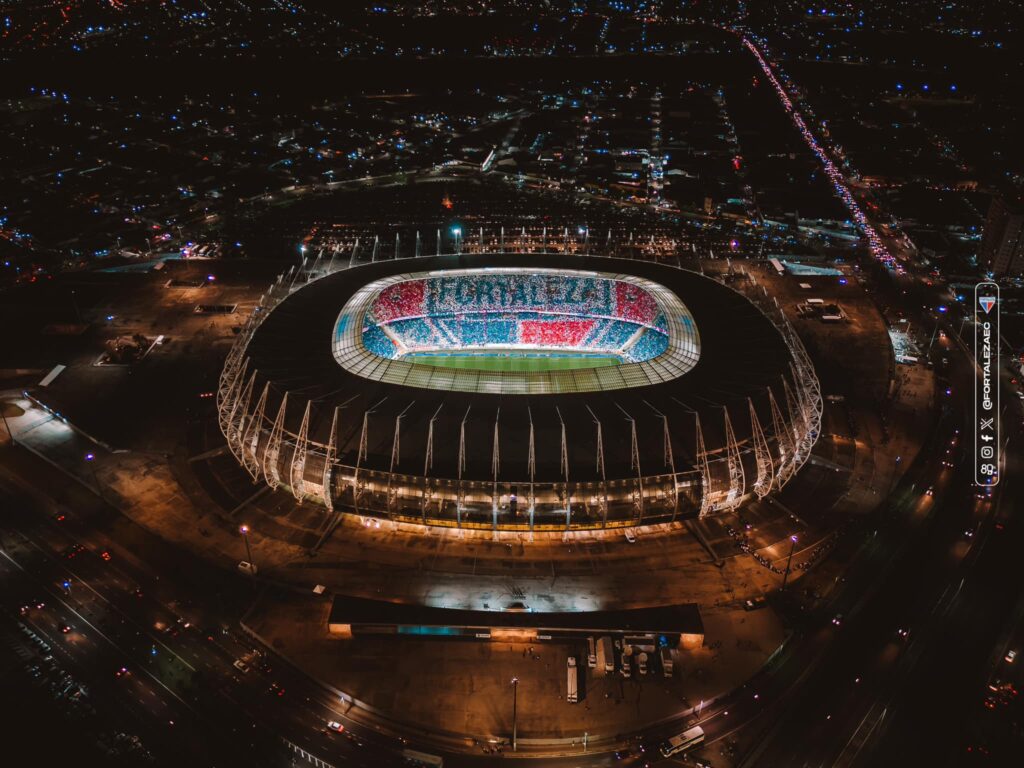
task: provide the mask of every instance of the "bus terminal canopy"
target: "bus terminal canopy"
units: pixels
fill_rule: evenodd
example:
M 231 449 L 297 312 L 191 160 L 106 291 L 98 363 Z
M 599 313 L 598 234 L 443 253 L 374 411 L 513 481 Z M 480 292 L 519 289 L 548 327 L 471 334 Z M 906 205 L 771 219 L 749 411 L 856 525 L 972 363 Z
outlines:
M 533 612 L 520 604 L 511 610 L 495 611 L 437 607 L 386 602 L 347 596 L 335 596 L 330 614 L 329 627 L 332 633 L 355 634 L 399 634 L 476 637 L 482 639 L 502 639 L 513 636 L 537 639 L 586 636 L 597 634 L 620 634 L 631 636 L 663 637 L 670 643 L 701 644 L 703 637 L 703 625 L 698 606 L 691 603 L 632 609 L 583 612 Z

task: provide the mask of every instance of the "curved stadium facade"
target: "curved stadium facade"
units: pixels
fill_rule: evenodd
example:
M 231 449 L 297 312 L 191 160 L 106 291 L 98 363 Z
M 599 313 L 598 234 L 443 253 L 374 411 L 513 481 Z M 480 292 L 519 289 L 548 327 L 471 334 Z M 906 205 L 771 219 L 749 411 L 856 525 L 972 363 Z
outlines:
M 725 511 L 782 487 L 807 458 L 820 426 L 821 402 L 818 384 L 805 350 L 779 310 L 699 274 L 659 264 L 593 256 L 501 253 L 452 255 L 373 262 L 326 275 L 306 274 L 275 284 L 252 315 L 226 360 L 218 392 L 220 426 L 234 455 L 256 480 L 290 489 L 297 499 L 316 499 L 329 510 L 432 525 L 534 530 L 644 525 Z

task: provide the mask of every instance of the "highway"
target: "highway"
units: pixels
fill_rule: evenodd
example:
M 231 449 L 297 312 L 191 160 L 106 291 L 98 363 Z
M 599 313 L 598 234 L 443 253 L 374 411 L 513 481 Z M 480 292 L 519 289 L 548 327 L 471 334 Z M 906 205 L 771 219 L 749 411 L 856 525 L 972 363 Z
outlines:
M 106 536 L 103 505 L 83 494 L 74 494 L 84 517 L 34 491 L 11 472 L 42 478 L 49 469 L 33 457 L 8 451 L 0 475 L 0 503 L 11 512 L 0 521 L 0 580 L 5 597 L 4 614 L 38 634 L 88 684 L 94 703 L 133 716 L 124 729 L 139 734 L 149 749 L 169 765 L 211 765 L 250 760 L 252 765 L 279 765 L 283 747 L 279 736 L 352 766 L 399 764 L 399 742 L 353 724 L 343 736 L 326 731 L 327 720 L 344 719 L 342 706 L 319 687 L 284 664 L 253 653 L 255 645 L 235 629 L 235 618 L 251 596 L 250 584 L 236 584 L 236 593 L 216 587 L 225 577 L 185 558 L 179 567 L 163 568 L 165 557 L 176 557 L 141 531 L 135 531 L 127 547 Z M 241 657 L 252 659 L 244 673 L 232 666 Z M 42 600 L 43 608 L 20 608 Z M 77 543 L 82 549 L 69 558 Z

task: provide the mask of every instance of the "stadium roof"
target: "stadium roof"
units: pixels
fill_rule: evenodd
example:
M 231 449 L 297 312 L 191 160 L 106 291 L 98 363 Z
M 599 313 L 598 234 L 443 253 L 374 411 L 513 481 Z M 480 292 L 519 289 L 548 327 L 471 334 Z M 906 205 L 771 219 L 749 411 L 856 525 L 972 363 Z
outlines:
M 248 346 L 249 371 L 258 371 L 254 398 L 269 384 L 265 412 L 272 420 L 286 391 L 289 395 L 285 430 L 297 434 L 307 400 L 311 405 L 308 439 L 327 443 L 334 414 L 338 411 L 337 462 L 354 466 L 359 456 L 363 424 L 368 428 L 361 466 L 372 470 L 393 471 L 413 475 L 425 474 L 428 433 L 434 445 L 428 474 L 438 478 L 457 478 L 460 436 L 464 433 L 466 463 L 461 475 L 468 480 L 493 480 L 495 433 L 500 446 L 499 480 L 520 482 L 527 479 L 530 425 L 535 432 L 536 482 L 559 481 L 567 473 L 573 481 L 599 480 L 596 426 L 601 423 L 606 476 L 609 481 L 667 472 L 664 436 L 667 432 L 678 471 L 694 464 L 696 451 L 695 416 L 699 415 L 708 451 L 713 454 L 724 446 L 724 407 L 728 406 L 737 438 L 742 440 L 751 433 L 748 397 L 758 412 L 762 424 L 772 424 L 767 388 L 784 404 L 783 377 L 790 377 L 791 352 L 774 324 L 742 294 L 700 274 L 655 263 L 603 257 L 550 254 L 465 254 L 374 262 L 325 276 L 292 293 L 264 319 Z M 352 295 L 370 282 L 409 272 L 487 267 L 572 269 L 639 276 L 674 292 L 690 312 L 700 335 L 700 359 L 686 374 L 655 385 L 641 378 L 638 387 L 607 392 L 513 395 L 426 389 L 371 380 L 345 370 L 335 358 L 333 340 L 339 312 Z M 396 423 L 400 415 L 400 447 L 395 453 Z M 565 463 L 561 455 L 563 423 L 567 446 Z M 637 437 L 637 457 L 632 452 L 634 426 Z

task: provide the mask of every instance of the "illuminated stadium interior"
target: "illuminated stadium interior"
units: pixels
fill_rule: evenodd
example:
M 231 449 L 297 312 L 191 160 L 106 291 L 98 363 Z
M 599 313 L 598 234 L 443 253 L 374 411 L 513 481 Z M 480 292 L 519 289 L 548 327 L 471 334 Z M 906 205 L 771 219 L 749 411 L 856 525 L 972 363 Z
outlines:
M 233 347 L 218 388 L 218 419 L 232 453 L 255 480 L 290 488 L 297 499 L 319 499 L 326 507 L 429 525 L 534 530 L 642 525 L 728 510 L 783 486 L 805 462 L 820 430 L 821 392 L 806 354 L 784 316 L 757 290 L 749 298 L 721 282 L 677 267 L 618 258 L 545 253 L 542 268 L 537 253 L 457 254 L 377 261 L 324 274 L 307 281 L 279 280 L 257 306 Z M 513 356 L 536 361 L 537 369 L 502 368 L 493 362 Z M 552 361 L 574 360 L 592 367 L 570 369 Z M 648 352 L 636 347 L 647 337 L 660 343 Z
M 571 270 L 534 269 L 530 271 L 490 268 L 399 275 L 372 282 L 356 293 L 343 308 L 335 329 L 335 357 L 343 367 L 366 378 L 429 388 L 497 392 L 506 394 L 605 390 L 665 381 L 683 375 L 699 361 L 699 336 L 691 314 L 674 293 L 651 281 L 633 276 Z M 434 376 L 430 371 L 439 368 L 451 369 L 447 376 Z

